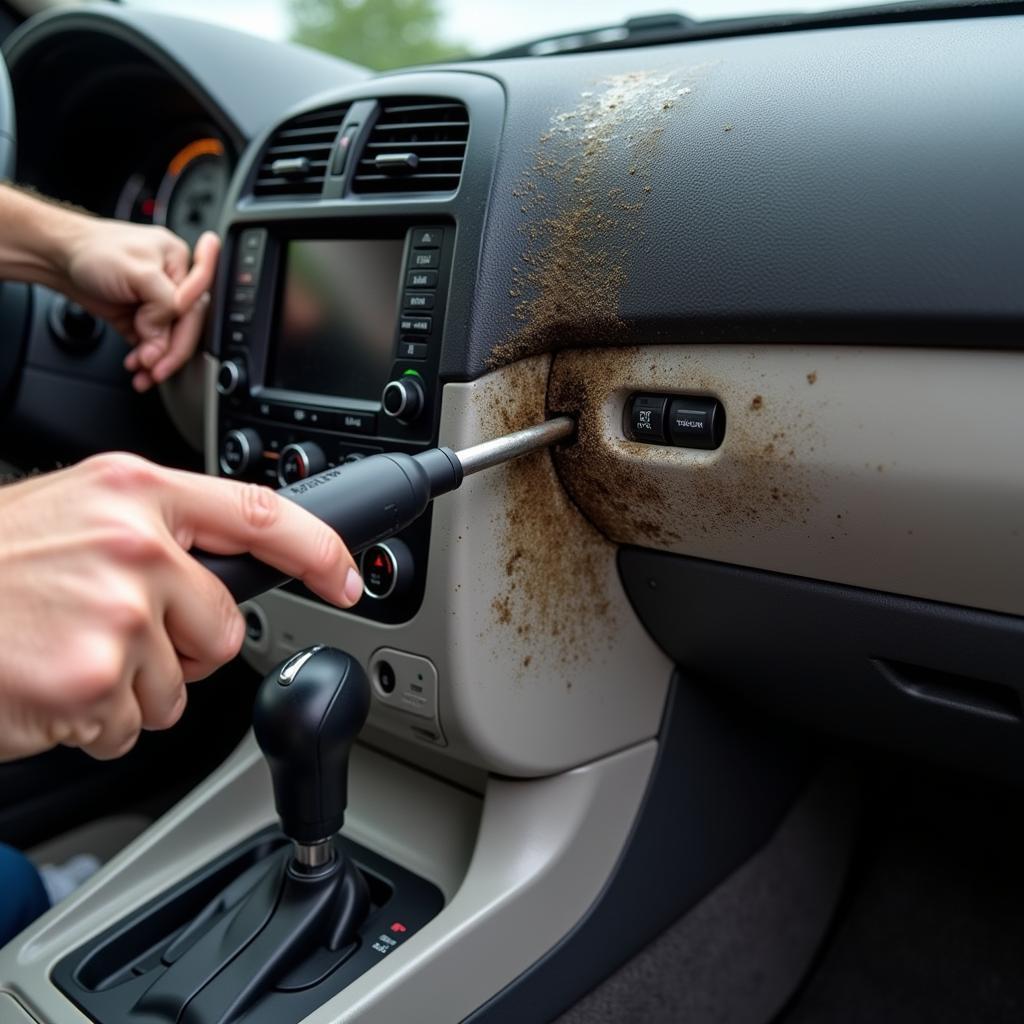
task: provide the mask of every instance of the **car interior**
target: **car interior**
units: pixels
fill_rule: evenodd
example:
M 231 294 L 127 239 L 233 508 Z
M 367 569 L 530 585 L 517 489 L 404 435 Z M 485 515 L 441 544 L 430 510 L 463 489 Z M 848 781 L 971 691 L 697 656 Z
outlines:
M 386 1024 L 1011 1022 L 1024 1018 L 1024 253 L 1024 4 L 936 1 L 704 17 L 650 13 L 463 56 L 379 71 L 303 45 L 132 2 L 67 3 L 0 1 L 0 178 L 107 217 L 165 225 L 191 244 L 210 227 L 224 240 L 202 349 L 182 372 L 145 396 L 131 389 L 123 338 L 80 306 L 42 286 L 0 282 L 0 472 L 5 483 L 119 449 L 174 467 L 279 487 L 330 521 L 358 553 L 365 595 L 346 612 L 250 563 L 210 564 L 242 603 L 247 632 L 241 656 L 191 688 L 183 720 L 110 763 L 66 747 L 0 766 L 0 838 L 41 864 L 89 851 L 104 867 L 0 951 L 0 1021 L 12 1024 Z M 369 521 L 333 516 L 336 503 L 375 500 L 382 465 L 405 485 L 423 468 L 432 488 L 409 513 L 386 492 Z M 516 22 L 515 5 L 493 5 L 492 18 Z

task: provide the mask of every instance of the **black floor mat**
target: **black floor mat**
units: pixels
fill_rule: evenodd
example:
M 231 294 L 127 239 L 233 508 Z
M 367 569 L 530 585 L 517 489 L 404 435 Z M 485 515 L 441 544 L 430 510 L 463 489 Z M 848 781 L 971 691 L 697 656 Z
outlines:
M 867 801 L 869 812 L 857 868 L 831 936 L 811 976 L 776 1024 L 875 1024 L 892 1021 L 901 1024 L 1000 1024 L 1024 1019 L 1024 793 L 973 780 L 954 779 L 920 769 L 908 776 L 904 765 L 890 765 L 874 774 Z

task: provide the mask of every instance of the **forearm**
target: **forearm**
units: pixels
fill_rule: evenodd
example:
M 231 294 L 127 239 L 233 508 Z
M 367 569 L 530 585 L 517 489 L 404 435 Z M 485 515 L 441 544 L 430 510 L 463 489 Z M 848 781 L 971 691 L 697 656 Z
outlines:
M 0 184 L 0 280 L 13 280 L 39 283 L 60 289 L 67 276 L 67 256 L 73 241 L 87 226 L 91 218 L 87 215 L 47 201 L 13 187 Z

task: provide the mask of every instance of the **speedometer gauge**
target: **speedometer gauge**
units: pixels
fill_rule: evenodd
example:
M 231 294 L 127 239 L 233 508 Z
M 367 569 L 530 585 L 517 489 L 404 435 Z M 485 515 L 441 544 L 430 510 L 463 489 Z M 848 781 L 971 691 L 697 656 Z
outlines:
M 153 210 L 153 222 L 166 226 L 182 237 L 191 248 L 205 230 L 216 228 L 230 178 L 230 167 L 223 143 L 218 138 L 208 137 L 195 140 L 184 147 L 172 158 L 157 189 Z

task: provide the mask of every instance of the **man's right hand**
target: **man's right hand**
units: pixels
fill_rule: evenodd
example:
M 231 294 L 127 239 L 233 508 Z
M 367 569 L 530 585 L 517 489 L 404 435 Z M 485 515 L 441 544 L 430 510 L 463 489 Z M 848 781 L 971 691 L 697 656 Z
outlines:
M 133 747 L 142 729 L 166 729 L 179 719 L 187 702 L 185 683 L 203 678 L 238 653 L 244 637 L 244 620 L 224 585 L 186 552 L 194 546 L 216 554 L 249 553 L 303 582 L 327 601 L 349 608 L 363 591 L 353 558 L 339 537 L 320 520 L 267 488 L 167 469 L 126 454 L 99 455 L 70 468 L 0 488 L 0 761 L 30 755 L 60 744 L 80 747 L 99 759 L 119 757 Z

